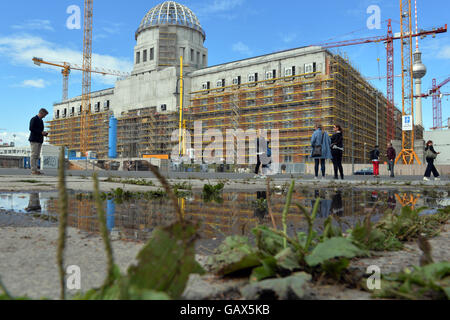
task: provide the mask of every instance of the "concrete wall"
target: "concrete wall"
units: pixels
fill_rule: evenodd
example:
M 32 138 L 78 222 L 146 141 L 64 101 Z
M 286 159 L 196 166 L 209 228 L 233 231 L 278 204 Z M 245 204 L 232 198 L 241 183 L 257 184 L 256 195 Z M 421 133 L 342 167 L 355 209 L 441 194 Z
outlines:
M 72 117 L 71 113 L 73 107 L 76 113 L 72 116 L 79 116 L 79 113 L 82 102 L 81 101 L 81 96 L 79 96 L 68 100 L 64 102 L 54 104 L 53 113 L 53 120 L 57 120 L 57 113 L 59 110 L 59 119 L 68 118 Z M 114 94 L 114 89 L 107 89 L 99 91 L 93 92 L 91 95 L 91 110 L 93 113 L 97 112 L 95 109 L 96 104 L 100 102 L 100 109 L 98 112 L 106 111 L 106 104 L 109 100 L 109 109 L 112 109 L 113 105 L 112 102 Z M 66 117 L 63 117 L 64 110 L 66 110 Z
M 241 76 L 241 83 L 247 83 L 249 74 L 258 73 L 258 81 L 264 81 L 266 72 L 271 72 L 276 69 L 276 77 L 285 77 L 285 68 L 291 68 L 295 65 L 295 72 L 297 75 L 305 72 L 305 64 L 316 63 L 316 70 L 324 74 L 325 72 L 325 51 L 318 47 L 303 48 L 290 50 L 248 59 L 227 63 L 198 70 L 193 72 L 189 75 L 192 79 L 191 91 L 202 91 L 202 83 L 210 82 L 210 89 L 217 88 L 217 81 L 223 79 L 226 81 L 225 86 L 232 85 L 232 81 L 234 77 Z
M 436 159 L 435 163 L 439 165 L 450 165 L 450 130 L 445 130 L 424 131 L 424 141 L 432 140 L 433 142 L 434 148 L 436 152 L 442 152 Z
M 174 61 L 174 65 L 179 65 L 179 57 L 182 56 L 188 72 L 202 68 L 207 66 L 208 60 L 208 51 L 203 45 L 203 36 L 199 31 L 183 26 L 176 26 L 162 26 L 169 31 L 167 32 L 175 33 L 177 39 L 175 47 L 176 47 L 176 60 Z M 136 75 L 157 70 L 165 67 L 160 65 L 159 49 L 161 40 L 159 25 L 152 28 L 145 30 L 138 35 L 136 45 L 134 49 L 134 68 L 132 74 Z M 147 50 L 147 61 L 143 62 L 144 50 Z M 150 52 L 153 47 L 154 59 L 150 60 Z M 136 58 L 139 51 L 140 55 L 140 60 L 138 64 Z M 193 60 L 191 56 L 191 49 L 194 53 Z M 198 55 L 199 60 L 196 59 Z
M 406 175 L 409 176 L 423 176 L 426 169 L 426 165 L 403 165 L 399 164 L 394 167 L 394 172 L 396 176 Z M 437 165 L 436 167 L 440 175 L 450 175 L 450 165 Z M 326 165 L 326 174 L 329 176 L 334 176 L 334 171 L 332 162 L 329 160 L 327 160 Z M 382 162 L 380 165 L 380 176 L 389 176 L 388 166 Z M 344 174 L 346 176 L 352 176 L 352 164 L 343 164 Z M 308 163 L 306 166 L 305 174 L 314 175 L 314 164 Z M 372 164 L 355 164 L 355 172 L 364 168 L 372 168 Z M 319 168 L 319 176 L 321 175 L 320 166 Z
M 126 79 L 117 82 L 113 102 L 114 107 L 113 110 L 116 117 L 120 117 L 121 113 L 126 111 L 156 106 L 158 112 L 164 112 L 161 107 L 165 104 L 167 108 L 165 112 L 173 112 L 178 111 L 179 102 L 179 96 L 174 94 L 177 90 L 177 84 L 178 72 L 175 67 L 169 67 L 157 72 L 153 72 L 132 76 Z M 190 97 L 189 93 L 190 83 L 190 78 L 184 80 L 185 91 L 184 89 L 184 101 L 188 104 Z

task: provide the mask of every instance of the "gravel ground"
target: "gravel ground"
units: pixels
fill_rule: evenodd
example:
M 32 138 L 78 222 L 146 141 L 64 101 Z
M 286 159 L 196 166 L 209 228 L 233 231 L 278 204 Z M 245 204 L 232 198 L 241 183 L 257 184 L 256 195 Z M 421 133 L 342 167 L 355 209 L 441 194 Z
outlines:
M 56 248 L 58 232 L 57 228 L 52 226 L 44 227 L 35 227 L 12 226 L 0 228 L 0 274 L 4 283 L 11 293 L 16 296 L 26 295 L 35 299 L 46 297 L 57 300 L 59 295 L 58 274 L 56 263 Z M 101 285 L 106 275 L 106 259 L 101 238 L 97 236 L 88 235 L 73 228 L 69 228 L 65 262 L 66 266 L 75 265 L 81 267 L 81 278 L 82 292 Z M 191 277 L 183 297 L 187 299 L 201 300 L 206 299 L 241 299 L 239 289 L 249 281 L 245 279 L 224 280 L 209 274 L 201 277 L 195 274 Z M 394 272 L 419 264 L 420 252 L 416 243 L 409 243 L 402 252 L 386 252 L 374 257 L 353 261 L 351 266 L 365 271 L 369 265 L 378 265 L 384 273 Z M 305 299 L 370 299 L 369 293 L 334 285 L 317 285 L 307 284 Z M 130 264 L 135 263 L 135 258 L 144 243 L 113 241 L 114 258 L 124 273 Z M 450 231 L 447 224 L 444 231 L 437 237 L 429 241 L 433 248 L 433 256 L 436 261 L 450 261 Z M 203 265 L 206 257 L 198 255 L 197 260 Z

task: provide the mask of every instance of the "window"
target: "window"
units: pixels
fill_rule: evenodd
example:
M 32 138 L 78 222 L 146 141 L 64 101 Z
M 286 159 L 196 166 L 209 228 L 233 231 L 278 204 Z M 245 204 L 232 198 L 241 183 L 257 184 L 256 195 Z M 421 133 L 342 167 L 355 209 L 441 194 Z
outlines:
M 284 96 L 284 101 L 287 102 L 293 101 L 293 95 L 288 95 Z
M 237 76 L 239 77 L 234 77 L 232 81 L 232 84 L 235 85 L 240 85 L 241 83 L 241 76 Z
M 249 74 L 248 77 L 248 82 L 257 82 L 258 80 L 258 73 L 253 73 L 255 74 Z
M 162 104 L 161 106 L 161 110 L 162 112 L 167 111 L 167 105 L 166 104 Z
M 265 75 L 265 80 L 268 80 L 276 78 L 276 70 L 271 70 L 273 71 L 267 71 Z
M 309 99 L 313 98 L 313 92 L 312 92 L 314 89 L 314 84 L 306 84 L 304 85 L 305 97 L 307 99 Z
M 264 104 L 272 104 L 273 102 L 273 98 L 271 97 L 269 98 L 265 98 L 264 100 Z
M 63 111 L 63 115 L 62 115 L 64 119 L 67 115 L 67 109 L 64 109 Z
M 151 48 L 150 51 L 150 61 L 154 60 L 154 48 Z
M 140 62 L 140 52 L 136 52 L 136 64 L 139 64 Z
M 210 82 L 204 82 L 206 83 L 202 83 L 202 90 L 209 90 L 210 88 Z
M 285 156 L 284 158 L 284 162 L 289 163 L 293 162 L 292 161 L 292 156 Z
M 104 110 L 107 111 L 109 110 L 110 106 L 110 100 L 108 100 L 104 102 Z
M 308 63 L 310 64 L 305 64 L 305 71 L 304 73 L 306 74 L 316 72 L 316 63 Z
M 200 64 L 200 52 L 197 52 L 197 64 Z
M 206 66 L 206 56 L 207 55 L 203 54 L 202 59 L 202 65 L 205 66 Z
M 147 62 L 147 50 L 144 50 L 143 53 L 143 62 Z
M 82 110 L 82 106 L 81 104 L 78 108 L 78 115 L 81 115 Z
M 100 102 L 96 102 L 98 103 L 95 103 L 94 110 L 95 112 L 99 112 L 100 110 Z
M 195 56 L 194 49 L 191 49 L 190 52 L 190 59 L 193 63 L 194 61 L 195 57 L 194 54 Z
M 220 79 L 222 80 L 218 80 L 216 84 L 217 87 L 225 87 L 225 79 Z
M 183 58 L 184 60 L 185 58 L 185 48 L 184 47 L 180 47 L 180 54 Z
M 295 66 L 290 67 L 292 68 L 285 68 L 285 77 L 287 77 L 294 76 L 295 74 L 295 68 L 296 70 Z
M 56 110 L 56 114 L 55 118 L 58 119 L 59 119 L 60 115 L 60 110 Z
M 74 116 L 75 111 L 75 107 L 72 107 L 71 110 L 70 116 Z

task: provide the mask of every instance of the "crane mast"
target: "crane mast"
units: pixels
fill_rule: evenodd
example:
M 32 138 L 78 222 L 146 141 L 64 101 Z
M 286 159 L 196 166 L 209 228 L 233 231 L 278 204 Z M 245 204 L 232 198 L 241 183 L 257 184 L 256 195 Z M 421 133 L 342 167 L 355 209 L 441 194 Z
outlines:
M 91 79 L 92 57 L 92 38 L 93 16 L 93 0 L 84 0 L 84 31 L 83 54 L 83 69 L 82 92 L 82 110 L 81 121 L 80 144 L 80 152 L 85 155 L 88 150 L 89 138 L 89 117 L 91 106 Z
M 402 159 L 404 164 L 413 164 L 415 159 L 419 165 L 421 163 L 414 149 L 414 112 L 413 63 L 413 40 L 412 25 L 411 4 L 411 0 L 400 0 L 401 34 L 402 88 L 402 113 L 403 119 L 408 119 L 411 124 L 411 130 L 402 130 L 402 149 L 397 157 L 396 162 Z

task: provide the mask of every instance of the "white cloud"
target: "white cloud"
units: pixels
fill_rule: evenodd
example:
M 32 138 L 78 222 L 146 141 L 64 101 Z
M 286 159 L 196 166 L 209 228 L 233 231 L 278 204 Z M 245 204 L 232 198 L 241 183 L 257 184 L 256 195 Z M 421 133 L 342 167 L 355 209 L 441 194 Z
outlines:
M 79 51 L 63 47 L 58 44 L 47 41 L 40 37 L 26 34 L 15 35 L 4 37 L 0 37 L 0 56 L 4 56 L 10 59 L 11 63 L 18 65 L 23 65 L 36 68 L 32 60 L 33 57 L 40 57 L 47 61 L 56 62 L 68 62 L 73 64 L 82 65 L 83 57 L 82 50 Z M 133 67 L 133 63 L 129 59 L 123 58 L 119 58 L 107 55 L 103 55 L 94 53 L 92 57 L 92 66 L 99 68 L 129 72 Z M 106 76 L 94 75 L 94 79 L 98 80 L 105 84 L 113 84 L 116 78 L 115 76 Z M 58 68 L 42 65 L 41 68 L 47 68 L 60 73 Z
M 232 45 L 232 50 L 246 56 L 251 56 L 252 54 L 252 52 L 248 46 L 243 43 L 243 42 L 240 41 Z
M 29 136 L 29 132 L 10 132 L 8 131 L 6 132 L 2 130 L 0 132 L 0 136 L 1 144 L 6 143 L 15 142 L 15 145 L 21 147 L 30 145 L 29 144 L 28 140 Z M 25 126 L 23 127 L 28 127 L 28 123 L 27 123 L 23 125 Z
M 297 35 L 294 33 L 289 33 L 287 34 L 281 34 L 281 38 L 283 42 L 288 43 L 290 43 L 296 39 Z
M 45 88 L 47 84 L 47 82 L 42 79 L 37 79 L 35 80 L 31 79 L 29 80 L 24 80 L 20 86 L 25 87 L 41 88 Z
M 447 46 L 442 47 L 439 51 L 437 55 L 438 58 L 443 59 L 450 59 L 450 45 L 445 45 Z
M 237 16 L 234 12 L 230 14 L 229 12 L 235 9 L 243 4 L 245 0 L 215 0 L 211 1 L 207 1 L 207 4 L 195 10 L 195 13 L 200 17 L 204 17 L 212 15 L 218 15 L 223 18 L 233 19 Z
M 54 29 L 51 25 L 51 23 L 49 20 L 33 19 L 32 20 L 28 20 L 22 24 L 18 25 L 14 25 L 10 27 L 13 29 L 18 30 L 31 30 L 35 31 L 39 30 L 54 31 Z

